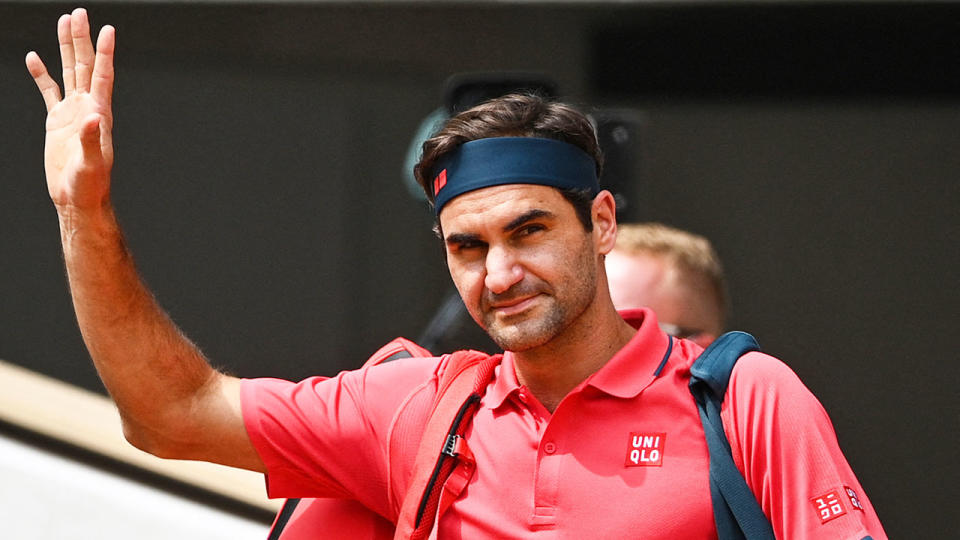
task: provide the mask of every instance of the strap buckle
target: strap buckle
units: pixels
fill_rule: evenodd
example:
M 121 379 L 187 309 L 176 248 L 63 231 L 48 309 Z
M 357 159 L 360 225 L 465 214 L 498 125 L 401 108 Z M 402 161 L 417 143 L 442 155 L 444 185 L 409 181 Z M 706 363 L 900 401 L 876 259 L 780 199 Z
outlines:
M 448 435 L 441 453 L 456 458 L 462 453 L 464 444 L 462 436 L 456 434 Z

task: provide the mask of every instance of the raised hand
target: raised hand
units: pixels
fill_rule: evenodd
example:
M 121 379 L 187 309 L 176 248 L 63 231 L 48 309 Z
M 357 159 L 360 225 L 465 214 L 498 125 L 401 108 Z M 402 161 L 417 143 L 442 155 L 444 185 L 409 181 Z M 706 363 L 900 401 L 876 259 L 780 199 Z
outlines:
M 50 196 L 59 211 L 93 209 L 109 202 L 110 174 L 113 162 L 111 101 L 114 77 L 113 61 L 115 42 L 115 29 L 104 25 L 99 34 L 95 51 L 91 40 L 89 23 L 86 10 L 79 8 L 60 17 L 57 28 L 63 71 L 63 96 L 38 54 L 32 51 L 25 58 L 27 68 L 40 90 L 47 110 L 45 152 L 45 169 Z

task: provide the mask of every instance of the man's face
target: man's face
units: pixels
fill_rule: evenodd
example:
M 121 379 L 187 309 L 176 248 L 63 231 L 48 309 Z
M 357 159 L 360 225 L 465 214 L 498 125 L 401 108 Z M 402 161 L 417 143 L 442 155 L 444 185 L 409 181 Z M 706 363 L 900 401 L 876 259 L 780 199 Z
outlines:
M 705 278 L 687 275 L 664 257 L 653 253 L 626 253 L 614 248 L 607 256 L 605 265 L 612 301 L 618 310 L 647 307 L 654 311 L 662 327 L 669 333 L 691 339 L 704 347 L 712 342 L 722 331 L 720 310 L 713 298 L 710 286 Z
M 571 325 L 594 301 L 597 291 L 598 256 L 590 233 L 586 232 L 575 214 L 573 207 L 555 188 L 537 185 L 512 184 L 485 188 L 461 195 L 443 207 L 440 218 L 451 276 L 470 314 L 503 350 L 522 351 L 545 344 Z

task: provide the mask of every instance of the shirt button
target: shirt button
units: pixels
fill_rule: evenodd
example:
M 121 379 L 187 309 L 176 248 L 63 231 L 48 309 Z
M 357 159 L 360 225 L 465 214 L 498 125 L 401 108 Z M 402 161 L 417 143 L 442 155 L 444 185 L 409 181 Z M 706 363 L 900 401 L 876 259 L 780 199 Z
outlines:
M 544 452 L 547 454 L 552 454 L 556 452 L 556 447 L 555 443 L 551 442 L 547 442 L 544 446 Z

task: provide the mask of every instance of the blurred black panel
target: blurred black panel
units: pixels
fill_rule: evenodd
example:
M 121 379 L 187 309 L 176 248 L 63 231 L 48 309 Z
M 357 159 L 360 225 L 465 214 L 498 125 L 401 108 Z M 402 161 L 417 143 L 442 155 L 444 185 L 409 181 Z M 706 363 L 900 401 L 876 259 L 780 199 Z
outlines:
M 552 99 L 558 96 L 557 84 L 544 74 L 521 72 L 476 72 L 455 74 L 446 81 L 444 95 L 444 104 L 447 111 L 450 115 L 454 115 L 486 101 L 512 93 L 531 93 Z
M 641 95 L 688 98 L 829 97 L 894 96 L 946 97 L 960 95 L 960 6 L 953 4 L 927 5 L 833 5 L 803 6 L 698 6 L 685 9 L 652 9 L 641 17 L 596 27 L 592 37 L 592 78 L 597 93 L 609 95 Z
M 599 180 L 601 188 L 610 190 L 616 199 L 617 207 L 617 219 L 622 222 L 642 220 L 639 203 L 640 199 L 641 181 L 636 176 L 637 166 L 641 158 L 640 131 L 642 115 L 639 111 L 631 109 L 605 109 L 593 112 L 590 116 L 596 125 L 598 141 L 604 155 L 604 166 L 602 175 Z

